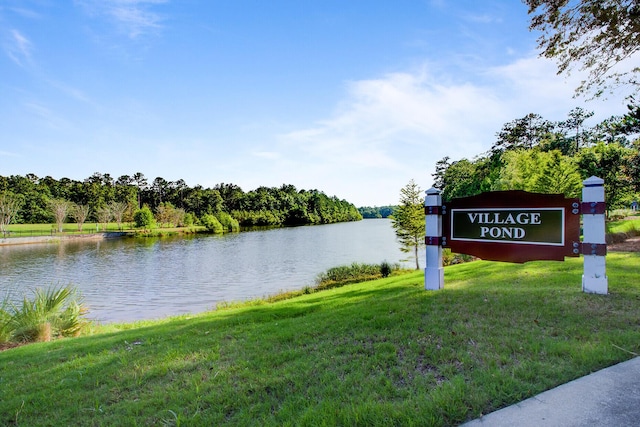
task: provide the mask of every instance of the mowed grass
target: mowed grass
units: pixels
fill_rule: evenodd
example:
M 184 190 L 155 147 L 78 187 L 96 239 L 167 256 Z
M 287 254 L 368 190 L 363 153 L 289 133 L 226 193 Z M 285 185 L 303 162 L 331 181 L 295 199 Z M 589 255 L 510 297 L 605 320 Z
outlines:
M 611 221 L 607 223 L 607 232 L 612 233 L 626 233 L 636 231 L 640 231 L 640 218 L 636 219 Z
M 62 228 L 65 235 L 74 234 L 81 234 L 101 232 L 131 232 L 129 233 L 142 232 L 138 229 L 135 229 L 133 224 L 129 222 L 123 222 L 119 227 L 117 223 L 107 223 L 105 229 L 105 224 L 87 223 L 83 224 L 82 231 L 79 231 L 77 223 L 64 223 Z M 57 227 L 51 224 L 11 224 L 6 228 L 10 233 L 9 237 L 23 237 L 49 235 L 58 236 Z M 185 232 L 190 233 L 207 230 L 204 226 L 192 226 L 188 227 L 171 227 L 155 228 L 154 231 L 161 233 L 168 233 L 172 232 L 181 233 Z
M 10 224 L 7 226 L 7 230 L 19 235 L 26 235 L 30 233 L 34 235 L 45 235 L 55 233 L 57 233 L 57 226 L 54 224 L 47 223 L 49 224 Z M 95 222 L 93 223 L 83 223 L 82 232 L 87 233 L 96 232 L 96 230 L 105 231 L 103 223 L 98 224 L 98 228 Z M 64 233 L 77 233 L 79 232 L 77 223 L 63 223 L 62 228 Z M 106 231 L 119 231 L 118 224 L 116 223 L 106 223 Z M 122 229 L 131 229 L 131 223 L 122 223 Z
M 521 265 L 479 261 L 445 268 L 445 290 L 425 292 L 422 272 L 350 285 L 274 303 L 247 306 L 155 322 L 102 326 L 91 336 L 30 345 L 0 352 L 0 425 L 145 426 L 149 425 L 372 426 L 425 426 L 456 425 L 594 371 L 640 354 L 640 255 L 618 252 L 607 257 L 610 295 L 584 294 L 581 290 L 582 260 L 573 258 L 565 262 L 534 262 Z

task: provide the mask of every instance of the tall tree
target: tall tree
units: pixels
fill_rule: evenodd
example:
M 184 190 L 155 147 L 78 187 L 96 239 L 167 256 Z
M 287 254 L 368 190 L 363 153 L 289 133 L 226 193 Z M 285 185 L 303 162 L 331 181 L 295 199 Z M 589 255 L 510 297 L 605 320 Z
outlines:
M 113 218 L 116 222 L 120 231 L 122 227 L 123 218 L 129 206 L 128 203 L 112 201 L 108 207 L 110 212 Z
M 111 206 L 103 206 L 96 211 L 96 218 L 97 224 L 103 224 L 103 230 L 106 231 L 107 229 L 108 224 L 112 217 L 112 213 L 110 207 Z
M 82 227 L 88 216 L 91 208 L 87 205 L 77 204 L 71 204 L 70 208 L 71 212 L 71 216 L 76 220 L 78 227 L 78 231 L 82 232 Z
M 542 31 L 542 35 L 537 40 L 542 51 L 541 55 L 557 61 L 559 74 L 568 73 L 575 68 L 589 72 L 588 76 L 575 91 L 579 94 L 592 92 L 596 97 L 611 89 L 621 86 L 629 86 L 636 93 L 640 87 L 638 76 L 640 69 L 629 61 L 629 67 L 623 69 L 623 62 L 637 53 L 640 46 L 640 6 L 637 0 L 522 0 L 528 5 L 531 18 L 530 29 Z
M 634 191 L 640 193 L 640 140 L 636 140 L 633 144 L 631 149 L 628 155 L 626 169 L 626 173 L 632 186 Z
M 525 116 L 505 124 L 501 130 L 497 134 L 497 139 L 492 148 L 492 152 L 497 153 L 520 148 L 530 149 L 539 144 L 543 138 L 547 137 L 554 127 L 552 123 L 538 114 L 530 113 Z
M 463 159 L 450 163 L 442 178 L 442 197 L 445 202 L 457 197 L 464 197 L 479 194 L 482 190 L 481 186 L 482 180 L 478 172 L 478 161 L 473 162 L 463 157 Z
M 442 190 L 445 185 L 445 178 L 446 172 L 451 165 L 449 156 L 446 156 L 437 162 L 436 161 L 435 171 L 432 175 L 434 180 L 433 187 Z
M 70 202 L 64 199 L 49 199 L 49 207 L 52 214 L 57 227 L 58 232 L 63 232 L 62 225 L 66 219 L 69 212 L 71 206 Z
M 582 149 L 576 158 L 582 177 L 585 179 L 591 176 L 596 176 L 604 179 L 605 195 L 607 207 L 613 209 L 625 207 L 626 198 L 633 197 L 629 194 L 633 189 L 629 177 L 626 173 L 629 169 L 628 163 L 633 154 L 633 150 L 616 143 L 606 144 L 601 142 L 593 146 Z
M 563 194 L 567 197 L 577 197 L 582 187 L 582 179 L 575 161 L 570 157 L 562 155 L 559 150 L 545 151 L 535 150 L 523 150 L 511 151 L 504 154 L 504 166 L 501 170 L 499 179 L 494 184 L 491 190 L 521 190 L 533 192 L 553 194 Z
M 630 102 L 627 106 L 628 110 L 626 114 L 622 116 L 618 131 L 626 135 L 636 135 L 640 133 L 640 105 L 637 104 L 635 98 L 632 96 L 628 98 Z
M 131 178 L 131 183 L 137 187 L 138 191 L 137 198 L 138 196 L 138 209 L 141 209 L 142 205 L 141 196 L 142 191 L 147 188 L 148 182 L 146 178 L 143 173 L 137 171 Z
M 9 192 L 2 192 L 0 195 L 0 231 L 3 235 L 7 231 L 7 227 L 13 220 L 17 214 L 22 204 L 22 198 Z
M 585 146 L 585 142 L 588 138 L 589 131 L 585 130 L 584 121 L 594 115 L 594 113 L 585 111 L 582 107 L 577 107 L 568 112 L 568 118 L 566 121 L 560 122 L 559 126 L 568 133 L 572 133 L 575 145 L 575 149 L 574 153 L 577 153 L 581 146 Z
M 392 216 L 392 225 L 395 230 L 396 237 L 400 244 L 401 251 L 408 253 L 413 252 L 416 264 L 416 270 L 420 269 L 418 256 L 419 248 L 424 246 L 425 227 L 424 204 L 421 188 L 412 179 L 400 192 L 400 202 Z

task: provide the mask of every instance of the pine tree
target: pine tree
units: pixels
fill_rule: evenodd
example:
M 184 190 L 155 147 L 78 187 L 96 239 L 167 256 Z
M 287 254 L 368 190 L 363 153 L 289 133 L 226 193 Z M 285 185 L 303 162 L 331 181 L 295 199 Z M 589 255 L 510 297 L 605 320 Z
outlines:
M 424 246 L 425 225 L 424 210 L 424 204 L 420 187 L 412 179 L 406 186 L 401 189 L 400 196 L 400 202 L 398 206 L 391 217 L 393 226 L 399 243 L 401 251 L 408 253 L 413 252 L 416 264 L 416 269 L 420 270 L 418 252 L 420 247 Z

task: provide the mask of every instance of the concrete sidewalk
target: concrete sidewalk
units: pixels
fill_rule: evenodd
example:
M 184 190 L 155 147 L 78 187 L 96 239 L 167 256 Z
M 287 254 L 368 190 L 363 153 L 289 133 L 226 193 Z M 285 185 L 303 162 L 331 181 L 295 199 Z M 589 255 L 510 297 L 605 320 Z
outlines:
M 535 427 L 548 426 L 568 427 L 589 426 L 636 427 L 640 426 L 640 356 L 630 360 L 610 367 L 549 390 L 522 402 L 499 410 L 462 425 L 465 427 Z

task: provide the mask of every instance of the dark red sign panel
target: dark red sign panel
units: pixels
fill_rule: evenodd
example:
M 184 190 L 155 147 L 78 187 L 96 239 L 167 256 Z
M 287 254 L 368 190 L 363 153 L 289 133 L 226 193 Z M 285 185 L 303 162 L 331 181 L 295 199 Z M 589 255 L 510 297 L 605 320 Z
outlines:
M 566 199 L 563 195 L 532 193 L 517 190 L 490 192 L 464 198 L 457 198 L 443 205 L 443 247 L 450 248 L 453 252 L 473 255 L 482 259 L 522 263 L 533 260 L 562 260 L 567 256 L 578 256 L 580 252 L 580 204 L 578 199 Z

